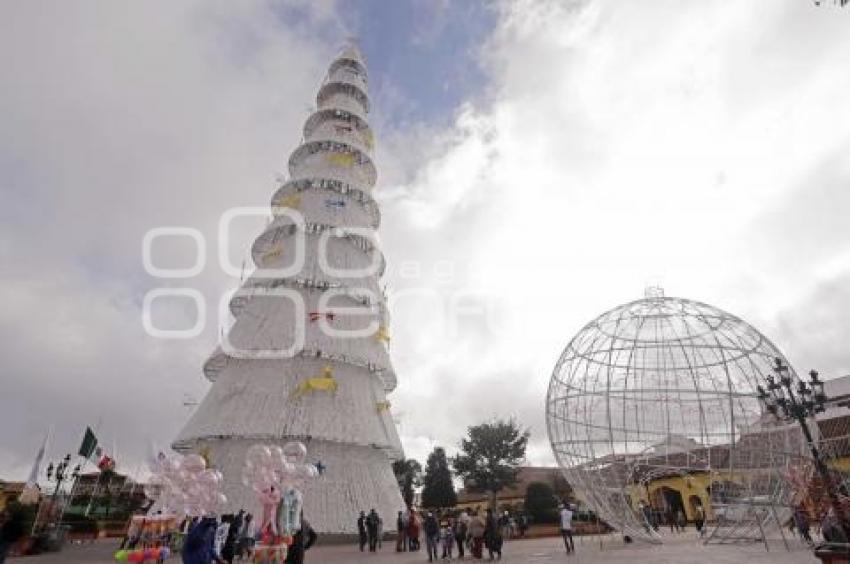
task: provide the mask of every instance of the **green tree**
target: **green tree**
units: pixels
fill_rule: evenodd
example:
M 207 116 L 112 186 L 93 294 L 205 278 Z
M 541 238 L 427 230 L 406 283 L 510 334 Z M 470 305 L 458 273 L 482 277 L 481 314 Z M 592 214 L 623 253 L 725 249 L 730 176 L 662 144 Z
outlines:
M 403 500 L 407 507 L 410 508 L 413 502 L 415 492 L 413 488 L 421 486 L 421 475 L 422 471 L 421 464 L 417 461 L 413 459 L 402 459 L 393 462 L 393 471 L 397 480 Z
M 557 512 L 558 502 L 555 491 L 550 485 L 544 482 L 531 482 L 527 488 L 524 505 L 526 511 L 534 522 L 539 523 L 551 523 L 557 520 Z
M 423 480 L 422 501 L 422 506 L 428 508 L 447 508 L 454 507 L 458 501 L 452 480 L 452 473 L 443 447 L 436 447 L 428 456 Z
M 567 502 L 576 502 L 572 486 L 560 472 L 554 477 L 554 489 L 555 495 L 559 500 Z
M 518 469 L 524 458 L 529 435 L 528 430 L 521 430 L 513 419 L 505 421 L 501 420 L 469 427 L 467 431 L 468 436 L 461 441 L 461 451 L 453 460 L 454 470 L 464 481 L 464 486 L 468 491 L 488 494 L 490 507 L 496 510 L 496 497 L 499 491 L 516 484 Z

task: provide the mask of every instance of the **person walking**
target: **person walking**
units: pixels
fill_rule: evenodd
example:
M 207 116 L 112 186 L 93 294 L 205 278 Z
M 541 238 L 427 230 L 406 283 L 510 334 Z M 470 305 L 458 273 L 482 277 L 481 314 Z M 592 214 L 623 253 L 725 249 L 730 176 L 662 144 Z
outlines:
M 230 531 L 233 518 L 233 514 L 226 514 L 221 516 L 220 521 L 216 529 L 214 537 L 214 552 L 217 558 L 223 561 L 223 550 Z
M 795 525 L 801 536 L 804 541 L 811 546 L 814 544 L 813 540 L 810 534 L 810 523 L 806 513 L 802 507 L 797 507 L 793 516 Z
M 368 537 L 369 549 L 370 552 L 375 552 L 377 547 L 380 518 L 375 509 L 373 507 L 366 519 L 366 528 Z
M 301 521 L 301 526 L 293 536 L 292 543 L 288 548 L 285 564 L 304 564 L 307 551 L 311 548 L 316 541 L 317 535 L 306 519 L 304 519 L 302 512 Z
M 256 529 L 252 514 L 248 513 L 245 517 L 244 523 L 240 532 L 240 537 L 236 556 L 240 560 L 247 556 L 248 560 L 253 558 L 253 546 L 255 541 Z
M 560 526 L 567 554 L 569 554 L 575 551 L 572 532 L 572 526 L 573 512 L 569 504 L 563 504 L 560 513 Z
M 501 535 L 503 539 L 508 539 L 512 538 L 511 522 L 511 518 L 508 511 L 504 511 L 502 515 L 499 517 L 498 522 L 501 531 Z
M 488 550 L 490 560 L 494 560 L 494 555 L 497 555 L 499 560 L 502 558 L 502 547 L 503 541 L 498 518 L 489 507 L 486 513 L 484 535 L 484 543 Z
M 644 527 L 647 532 L 651 532 L 651 528 L 655 528 L 652 517 L 652 511 L 649 505 L 647 505 L 642 499 L 639 503 L 639 511 L 643 519 Z
M 239 533 L 242 527 L 242 515 L 236 515 L 231 521 L 223 544 L 221 550 L 221 559 L 228 564 L 232 564 L 235 557 Z
M 671 533 L 675 532 L 679 532 L 678 527 L 678 520 L 676 515 L 672 509 L 667 509 L 665 517 L 670 528 Z
M 523 513 L 519 515 L 517 522 L 519 535 L 523 539 L 528 528 L 528 517 Z
M 451 560 L 453 556 L 453 550 L 455 542 L 454 531 L 454 524 L 453 519 L 449 516 L 441 529 L 440 535 L 442 544 L 442 558 Z
M 408 521 L 408 533 L 409 551 L 418 551 L 420 548 L 420 536 L 421 520 L 414 509 L 410 509 L 410 513 Z
M 397 518 L 397 535 L 396 552 L 402 552 L 406 550 L 407 542 L 406 543 L 407 529 L 407 525 L 405 521 L 404 513 L 399 510 Z
M 479 559 L 483 558 L 483 545 L 485 526 L 484 522 L 477 512 L 471 518 L 468 527 L 468 533 L 471 540 L 470 552 L 474 558 Z
M 695 514 L 694 519 L 695 527 L 697 531 L 700 538 L 702 538 L 704 534 L 705 514 L 702 505 L 697 505 L 695 509 Z
M 423 528 L 425 536 L 429 562 L 438 558 L 437 549 L 439 542 L 440 527 L 433 513 L 429 512 L 426 517 L 423 524 Z
M 191 526 L 184 543 L 181 555 L 184 564 L 210 564 L 223 562 L 218 557 L 215 551 L 215 538 L 217 527 L 217 523 L 215 517 L 204 517 Z
M 357 521 L 357 525 L 359 538 L 359 548 L 362 553 L 367 543 L 366 516 L 364 511 L 361 511 Z
M 453 533 L 455 541 L 457 545 L 459 558 L 463 559 L 465 555 L 465 545 L 468 533 L 468 525 L 469 517 L 464 511 L 459 518 L 454 523 L 454 528 Z
M 18 502 L 11 502 L 9 507 L 5 511 L 4 519 L 0 528 L 0 564 L 4 563 L 8 554 L 12 548 L 26 533 L 24 525 L 24 510 Z

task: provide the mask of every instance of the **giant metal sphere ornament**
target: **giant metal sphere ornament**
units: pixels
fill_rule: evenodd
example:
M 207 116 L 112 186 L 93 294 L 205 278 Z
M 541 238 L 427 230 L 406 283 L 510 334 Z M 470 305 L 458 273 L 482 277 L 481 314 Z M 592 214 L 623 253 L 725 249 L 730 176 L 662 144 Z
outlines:
M 765 336 L 741 319 L 703 303 L 664 296 L 658 288 L 647 292 L 646 298 L 614 308 L 585 326 L 569 343 L 556 365 L 547 395 L 547 425 L 553 451 L 565 475 L 581 499 L 603 519 L 625 533 L 658 543 L 662 538 L 652 525 L 680 512 L 692 520 L 700 506 L 711 524 L 752 521 L 754 516 L 772 514 L 785 518 L 781 505 L 787 504 L 786 474 L 791 463 L 788 454 L 801 446 L 788 426 L 775 423 L 762 412 L 755 390 L 770 375 L 776 358 L 785 358 Z

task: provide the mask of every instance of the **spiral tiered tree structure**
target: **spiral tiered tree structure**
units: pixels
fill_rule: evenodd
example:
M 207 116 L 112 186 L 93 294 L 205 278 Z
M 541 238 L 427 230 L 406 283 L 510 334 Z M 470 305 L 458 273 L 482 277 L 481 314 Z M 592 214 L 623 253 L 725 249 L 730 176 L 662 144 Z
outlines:
M 304 487 L 305 517 L 321 533 L 355 533 L 357 512 L 375 507 L 388 523 L 404 506 L 390 464 L 403 454 L 386 395 L 396 388 L 396 377 L 388 355 L 389 335 L 385 298 L 378 284 L 385 262 L 373 235 L 380 222 L 379 208 L 370 193 L 376 183 L 377 171 L 372 159 L 373 135 L 366 118 L 369 108 L 366 65 L 357 47 L 347 46 L 337 55 L 317 96 L 317 109 L 305 122 L 302 143 L 289 157 L 289 177 L 272 196 L 273 219 L 253 244 L 252 255 L 257 267 L 229 303 L 235 322 L 203 369 L 212 387 L 173 445 L 176 450 L 206 453 L 225 477 L 225 490 L 231 509 L 244 508 L 257 514 L 260 510 L 253 493 L 239 481 L 247 450 L 256 443 L 282 445 L 295 439 L 306 444 L 311 462 L 319 464 L 323 474 Z

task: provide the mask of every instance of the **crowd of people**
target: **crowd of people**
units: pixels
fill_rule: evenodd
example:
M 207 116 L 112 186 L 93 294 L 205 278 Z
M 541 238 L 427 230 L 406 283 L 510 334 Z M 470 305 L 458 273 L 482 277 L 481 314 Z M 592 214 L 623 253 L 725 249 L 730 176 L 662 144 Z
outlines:
M 523 515 L 515 519 L 506 512 L 499 516 L 489 508 L 483 512 L 479 510 L 454 512 L 440 515 L 429 511 L 421 512 L 411 508 L 407 511 L 399 511 L 396 520 L 396 552 L 420 551 L 424 543 L 429 562 L 440 559 L 464 558 L 468 554 L 475 559 L 483 559 L 485 548 L 490 559 L 501 559 L 504 539 L 524 535 L 528 527 L 528 521 Z M 373 508 L 368 514 L 362 510 L 357 520 L 360 552 L 365 552 L 367 545 L 370 552 L 380 551 L 383 532 L 383 520 Z
M 241 510 L 236 514 L 225 514 L 218 519 L 214 517 L 195 518 L 185 524 L 186 536 L 182 551 L 183 564 L 228 564 L 245 559 L 253 561 L 253 550 L 262 533 L 257 529 L 252 515 Z M 316 541 L 317 535 L 308 522 L 302 516 L 301 527 L 295 533 L 287 551 L 286 564 L 303 564 L 306 552 Z

